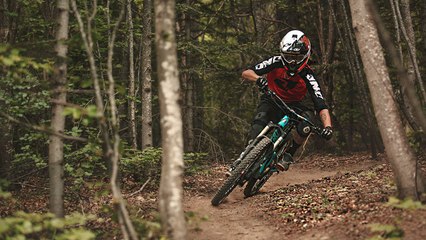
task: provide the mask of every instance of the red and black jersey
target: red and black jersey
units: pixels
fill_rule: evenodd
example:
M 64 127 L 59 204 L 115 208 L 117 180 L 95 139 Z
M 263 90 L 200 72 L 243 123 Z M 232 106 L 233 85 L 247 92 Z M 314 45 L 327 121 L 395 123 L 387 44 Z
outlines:
M 287 71 L 287 69 L 283 64 L 280 56 L 274 56 L 257 64 L 250 68 L 258 75 L 266 75 L 269 89 L 276 93 L 280 97 L 282 98 L 284 102 L 289 103 L 300 102 L 305 96 L 308 90 L 312 98 L 315 108 L 318 112 L 328 108 L 326 104 L 319 84 L 316 79 L 316 76 L 311 68 L 307 65 L 297 74 L 290 76 Z

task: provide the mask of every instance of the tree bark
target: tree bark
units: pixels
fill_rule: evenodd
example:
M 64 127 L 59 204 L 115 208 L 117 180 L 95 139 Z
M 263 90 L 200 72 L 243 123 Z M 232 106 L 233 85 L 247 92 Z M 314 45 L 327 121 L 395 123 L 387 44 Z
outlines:
M 359 92 L 360 99 L 364 115 L 365 115 L 367 124 L 366 128 L 370 136 L 369 139 L 373 141 L 369 143 L 373 160 L 377 158 L 377 147 L 382 150 L 381 144 L 381 140 L 376 126 L 370 99 L 367 91 L 368 87 L 366 85 L 364 76 L 362 72 L 362 68 L 357 49 L 356 44 L 350 24 L 349 18 L 345 2 L 341 0 L 341 4 L 344 15 L 344 21 L 347 38 L 347 40 L 349 47 L 348 51 L 352 63 L 351 65 L 355 77 L 354 79 L 358 88 Z
M 141 51 L 142 51 L 142 63 L 141 67 L 142 75 L 141 88 L 142 103 L 141 116 L 142 120 L 141 127 L 141 146 L 142 150 L 148 147 L 153 146 L 152 133 L 152 79 L 151 75 L 152 73 L 151 58 L 152 36 L 152 31 L 151 33 L 152 25 L 152 0 L 143 0 L 143 13 L 142 26 L 143 24 L 142 35 L 143 43 Z
M 9 19 L 10 19 L 9 14 L 9 8 L 8 1 L 6 0 L 1 0 L 0 11 L 0 43 L 4 43 L 8 42 L 9 32 L 10 32 Z
M 159 90 L 163 154 L 162 157 L 162 170 L 160 188 L 160 198 L 159 202 L 160 212 L 164 232 L 172 239 L 180 240 L 186 239 L 186 226 L 183 212 L 182 201 L 182 191 L 183 155 L 182 118 L 179 103 L 180 89 L 178 69 L 176 40 L 174 27 L 175 21 L 175 0 L 155 0 L 156 49 L 157 53 L 157 65 L 159 76 Z
M 327 101 L 328 99 L 328 104 L 332 112 L 334 103 L 333 98 L 334 83 L 333 82 L 332 73 L 330 67 L 333 61 L 335 51 L 336 41 L 336 35 L 333 18 L 334 8 L 334 0 L 329 0 L 328 18 L 327 29 L 327 37 L 324 36 L 323 24 L 321 19 L 319 26 L 320 39 L 323 39 L 321 46 L 322 65 L 325 67 L 321 74 L 321 79 L 325 88 L 325 93 Z M 322 19 L 322 13 L 321 14 L 322 8 L 319 0 L 317 6 L 319 13 L 319 18 Z
M 422 181 L 417 181 L 416 177 L 421 178 L 417 173 L 415 156 L 409 146 L 404 131 L 392 93 L 391 84 L 385 61 L 382 47 L 379 41 L 379 37 L 373 21 L 371 13 L 367 10 L 367 0 L 350 0 L 353 26 L 355 31 L 357 41 L 367 78 L 375 113 L 379 127 L 386 149 L 387 155 L 392 167 L 396 181 L 398 192 L 398 197 L 403 198 L 410 197 L 417 200 L 418 196 L 417 187 L 423 190 Z
M 53 76 L 54 94 L 53 99 L 58 102 L 66 102 L 67 67 L 67 62 L 66 62 L 68 47 L 65 42 L 68 38 L 69 12 L 69 0 L 58 0 L 57 3 L 58 15 L 57 19 L 56 42 L 55 48 L 56 54 L 56 58 Z M 63 139 L 54 135 L 50 135 L 49 152 L 49 174 L 50 196 L 50 211 L 55 214 L 56 217 L 64 217 L 64 201 L 63 197 L 64 191 L 64 183 L 63 176 L 64 172 L 63 165 Z M 52 109 L 52 113 L 51 130 L 58 132 L 63 133 L 65 126 L 65 117 L 63 113 L 64 105 L 55 103 Z
M 194 139 L 195 141 L 194 132 L 194 84 L 193 79 L 189 73 L 190 65 L 190 54 L 183 49 L 182 58 L 181 56 L 182 66 L 185 70 L 181 75 L 182 88 L 184 97 L 184 109 L 183 113 L 184 139 L 185 139 L 184 146 L 184 152 L 194 152 Z M 183 29 L 185 32 L 185 42 L 191 41 L 191 29 L 190 18 L 189 14 L 184 14 L 183 19 Z M 191 1 L 186 0 L 186 4 L 189 6 Z
M 401 89 L 402 101 L 402 113 L 406 116 L 409 121 L 413 121 L 413 123 L 410 123 L 415 131 L 418 131 L 423 139 L 425 134 L 423 130 L 426 129 L 426 117 L 422 110 L 420 101 L 416 93 L 415 86 L 415 82 L 411 79 L 407 79 L 407 72 L 403 65 L 401 56 L 393 44 L 392 39 L 389 33 L 385 27 L 383 22 L 380 17 L 375 7 L 373 5 L 371 9 L 372 15 L 378 30 L 383 39 L 383 43 L 393 65 L 397 70 L 397 79 L 399 83 Z M 409 110 L 412 115 L 411 117 L 407 117 Z M 411 77 L 415 77 L 412 74 Z
M 417 60 L 414 31 L 410 12 L 409 1 L 407 0 L 401 0 L 402 15 L 401 13 L 399 5 L 397 0 L 395 2 L 395 6 L 403 37 L 404 37 L 406 41 L 408 46 L 408 50 L 410 61 L 408 61 L 408 77 L 412 79 L 417 79 L 418 86 L 419 86 L 422 98 L 422 102 L 425 103 L 426 101 L 426 92 L 422 78 L 420 72 Z
M 12 139 L 13 129 L 13 125 L 7 119 L 2 119 L 0 122 L 0 178 L 8 179 L 10 175 L 10 169 L 12 158 L 13 148 Z M 10 30 L 9 23 L 9 18 L 10 18 L 8 13 L 9 9 L 8 0 L 0 0 L 0 43 L 8 43 L 8 39 Z M 0 103 L 2 107 L 6 107 L 6 103 L 1 99 Z
M 13 131 L 13 124 L 9 121 L 6 119 L 0 119 L 0 125 L 1 123 L 0 130 L 0 179 L 9 179 L 11 172 L 10 173 L 13 151 L 13 137 L 12 139 Z
M 128 110 L 129 122 L 130 144 L 133 149 L 137 149 L 137 145 L 136 122 L 136 107 L 135 98 L 136 100 L 135 93 L 135 82 L 134 59 L 134 39 L 133 35 L 134 27 L 133 29 L 132 6 L 132 0 L 127 0 L 127 21 L 129 29 L 128 30 L 128 38 L 129 60 L 129 91 L 128 93 L 129 97 L 128 104 L 129 108 Z
M 409 102 L 408 96 L 405 94 L 403 94 L 399 91 L 395 91 L 401 111 L 403 112 L 404 116 L 408 123 L 414 131 L 418 132 L 419 130 L 418 124 L 416 122 L 414 117 L 413 110 Z M 403 56 L 400 32 L 401 32 L 398 20 L 398 16 L 395 5 L 398 4 L 396 0 L 389 0 L 392 9 L 393 21 L 394 21 L 395 29 L 396 44 L 398 47 L 398 55 L 399 61 L 402 66 L 403 63 Z M 413 86 L 414 88 L 414 77 L 416 77 L 412 74 L 411 73 L 410 78 Z M 403 79 L 400 79 L 400 76 L 397 76 L 399 82 L 404 81 Z M 379 30 L 380 32 L 380 27 Z

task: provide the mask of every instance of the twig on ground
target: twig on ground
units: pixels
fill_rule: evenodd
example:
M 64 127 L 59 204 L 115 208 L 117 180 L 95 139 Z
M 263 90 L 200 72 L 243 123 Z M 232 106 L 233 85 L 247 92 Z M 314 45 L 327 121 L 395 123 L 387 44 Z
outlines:
M 298 162 L 302 157 L 303 153 L 305 152 L 305 148 L 307 143 L 309 139 L 312 134 L 309 134 L 307 138 L 305 140 L 302 146 L 302 149 L 297 159 Z
M 9 181 L 12 183 L 15 183 L 16 181 L 28 176 L 38 172 L 42 170 L 47 168 L 49 166 L 46 166 L 42 167 L 38 169 L 36 169 L 26 174 L 20 176 Z
M 140 189 L 133 193 L 127 195 L 127 197 L 131 197 L 143 191 L 143 190 L 151 179 L 151 177 L 149 177 L 145 183 L 144 183 Z
M 39 189 L 49 190 L 49 188 L 45 187 L 43 187 L 39 186 L 26 183 L 22 182 L 18 182 L 20 183 L 16 183 L 23 186 L 26 186 Z

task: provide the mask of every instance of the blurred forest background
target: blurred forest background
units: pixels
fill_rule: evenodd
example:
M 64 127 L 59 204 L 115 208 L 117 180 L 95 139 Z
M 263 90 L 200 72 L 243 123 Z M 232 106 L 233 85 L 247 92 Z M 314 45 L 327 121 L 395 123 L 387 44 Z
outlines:
M 2 198 L 8 196 L 7 192 L 20 191 L 27 179 L 38 178 L 33 184 L 43 188 L 48 188 L 49 136 L 53 135 L 63 139 L 63 165 L 65 180 L 65 206 L 67 214 L 78 207 L 72 206 L 73 192 L 91 183 L 104 182 L 112 166 L 103 149 L 105 142 L 104 134 L 120 137 L 120 177 L 142 183 L 150 179 L 153 186 L 157 186 L 160 179 L 161 141 L 157 56 L 155 49 L 154 9 L 151 0 L 87 0 L 77 1 L 75 10 L 70 3 L 68 39 L 62 42 L 69 47 L 65 59 L 59 60 L 55 51 L 60 1 L 48 0 L 0 0 L 0 187 Z M 176 23 L 175 21 L 184 145 L 186 171 L 198 171 L 194 166 L 231 162 L 243 149 L 259 96 L 257 88 L 252 84 L 243 83 L 240 75 L 243 70 L 263 59 L 278 53 L 279 42 L 286 32 L 293 29 L 302 30 L 311 40 L 313 51 L 310 64 L 319 76 L 321 85 L 332 114 L 335 135 L 333 140 L 326 143 L 319 139 L 312 138 L 304 155 L 319 151 L 340 154 L 368 151 L 373 158 L 385 150 L 374 113 L 351 20 L 350 6 L 346 0 L 216 0 L 176 0 Z M 426 73 L 426 2 L 422 0 L 374 0 L 385 27 L 389 32 L 400 63 L 406 70 L 407 79 L 412 79 L 412 85 L 424 116 L 426 96 L 424 77 Z M 395 65 L 388 63 L 393 92 L 410 146 L 418 154 L 423 154 L 425 143 L 425 134 L 409 100 L 403 93 Z M 61 105 L 65 121 L 64 130 L 53 133 L 52 110 Z M 67 64 L 66 82 L 56 81 L 55 68 L 57 62 Z M 86 39 L 92 40 L 91 50 L 93 61 L 88 57 Z M 17 206 L 1 214 L 4 218 L 22 207 Z M 99 96 L 93 78 L 93 65 L 98 78 Z M 100 95 L 105 108 L 100 110 L 97 100 Z M 117 108 L 113 109 L 110 99 L 114 95 Z M 101 118 L 105 119 L 104 128 L 96 121 Z M 111 96 L 111 77 L 115 87 Z M 84 221 L 75 216 L 71 221 Z M 56 229 L 52 219 L 50 229 Z M 79 23 L 76 8 L 83 24 Z M 82 36 L 82 31 L 92 36 Z M 29 218 L 21 212 L 21 218 Z

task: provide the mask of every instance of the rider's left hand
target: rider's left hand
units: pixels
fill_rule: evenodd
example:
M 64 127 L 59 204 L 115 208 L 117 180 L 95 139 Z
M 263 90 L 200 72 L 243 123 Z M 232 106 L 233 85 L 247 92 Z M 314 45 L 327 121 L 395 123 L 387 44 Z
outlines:
M 256 81 L 256 83 L 260 90 L 264 91 L 268 89 L 268 82 L 266 78 L 264 77 L 259 77 Z
M 326 127 L 322 130 L 321 135 L 324 139 L 329 140 L 332 138 L 333 131 L 331 127 L 332 126 L 328 126 Z

